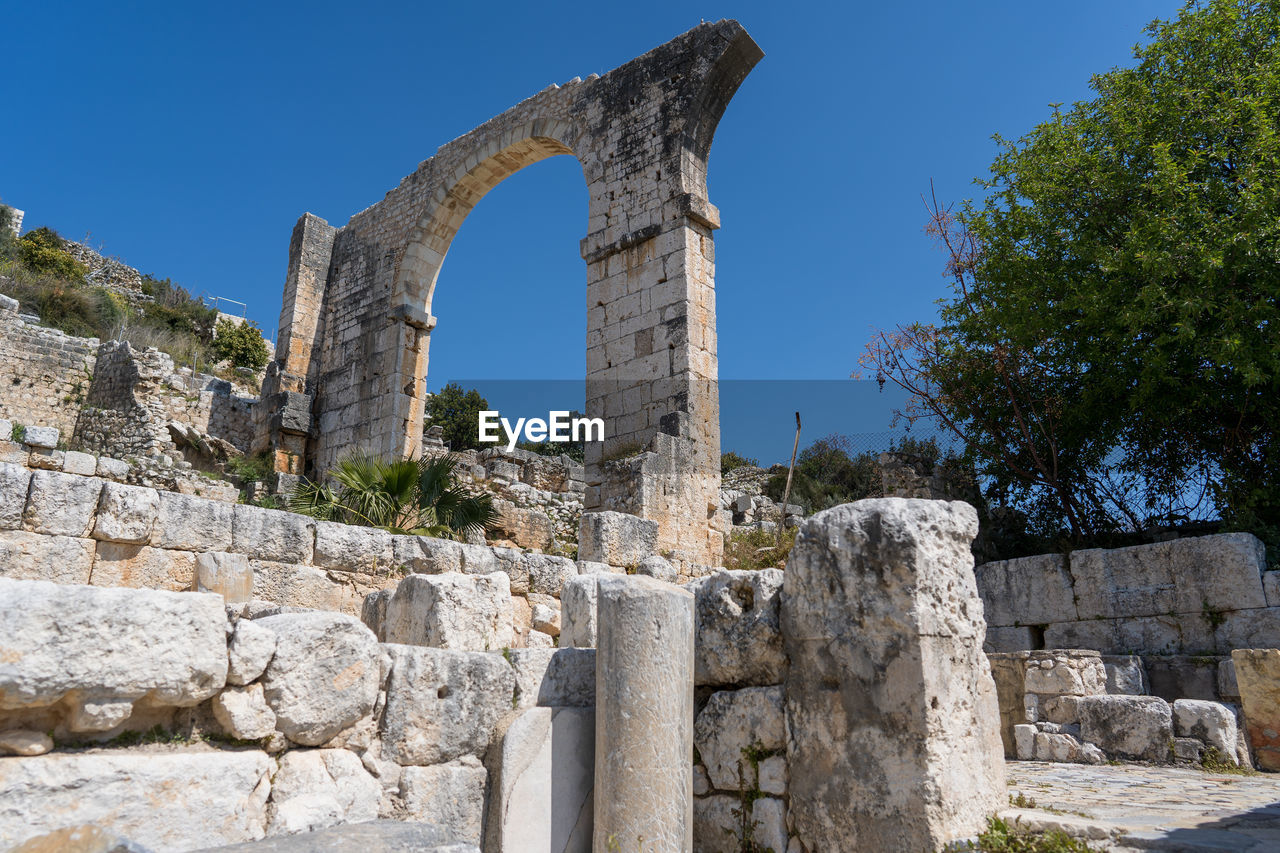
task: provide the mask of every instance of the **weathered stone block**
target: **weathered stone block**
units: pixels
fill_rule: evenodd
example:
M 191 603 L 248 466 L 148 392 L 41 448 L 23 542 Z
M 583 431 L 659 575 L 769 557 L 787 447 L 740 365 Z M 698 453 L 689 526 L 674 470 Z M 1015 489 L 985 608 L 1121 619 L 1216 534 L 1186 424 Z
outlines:
M 0 530 L 9 530 L 20 529 L 23 524 L 23 515 L 27 500 L 31 476 L 31 472 L 24 467 L 0 461 Z
M 500 571 L 487 575 L 467 575 L 456 573 L 436 575 L 409 575 L 400 581 L 393 596 L 387 603 L 383 631 L 387 642 L 464 650 L 485 651 L 510 647 L 512 643 L 512 611 L 508 576 Z
M 741 800 L 738 796 L 717 794 L 710 796 L 698 796 L 694 802 L 694 849 L 700 853 L 739 853 L 742 849 L 743 841 L 742 837 Z
M 656 553 L 658 534 L 658 522 L 627 514 L 610 512 L 584 512 L 580 520 L 578 557 L 583 560 L 604 563 L 614 566 L 636 566 L 646 557 Z
M 1029 654 L 1026 661 L 1025 692 L 1053 696 L 1062 695 L 1082 696 L 1104 693 L 1106 683 L 1106 672 L 1100 656 L 1096 651 L 1066 649 L 1034 651 Z
M 1219 702 L 1188 699 L 1179 699 L 1172 703 L 1175 736 L 1194 738 L 1217 750 L 1222 760 L 1236 764 L 1237 722 L 1234 710 Z
M 282 614 L 258 619 L 256 625 L 272 630 L 278 636 L 275 652 L 261 679 L 267 699 L 277 718 L 277 729 L 293 742 L 309 746 L 322 744 L 370 713 L 377 697 L 381 671 L 379 646 L 373 634 L 354 617 L 340 614 L 315 612 Z
M 526 567 L 529 580 L 529 592 L 560 597 L 563 584 L 568 580 L 579 575 L 575 562 L 566 558 L 540 554 L 525 554 L 521 561 Z
M 515 672 L 515 686 L 516 708 L 521 709 L 537 706 L 586 708 L 595 706 L 595 653 L 593 649 L 570 648 L 528 649 L 513 649 L 505 655 Z
M 235 505 L 172 492 L 161 492 L 158 513 L 151 540 L 153 546 L 169 549 L 199 551 L 225 550 L 232 542 L 232 520 Z
M 935 849 L 977 832 L 1006 796 L 997 697 L 988 662 L 980 649 L 986 630 L 972 568 L 971 542 L 977 531 L 976 511 L 965 503 L 895 499 L 864 500 L 818 513 L 802 525 L 784 573 L 781 619 L 790 668 L 786 679 L 787 757 L 792 769 L 790 803 L 795 833 L 809 850 L 868 849 Z
M 228 604 L 243 604 L 253 599 L 253 572 L 246 557 L 242 554 L 215 552 L 198 553 L 195 558 L 195 569 L 192 589 L 197 592 L 216 593 L 222 595 Z
M 160 499 L 157 490 L 107 481 L 102 486 L 92 537 L 104 541 L 130 544 L 144 544 L 149 543 L 158 512 Z
M 695 676 L 697 685 L 768 685 L 781 683 L 786 671 L 786 659 L 783 652 L 779 610 L 783 573 L 775 568 L 758 571 L 729 571 L 723 569 L 689 583 L 686 588 L 695 595 L 696 643 Z
M 31 580 L 47 580 L 62 584 L 89 584 L 94 558 L 95 542 L 90 539 L 44 535 L 23 531 L 0 531 L 0 577 Z
M 591 853 L 594 774 L 595 729 L 593 708 L 543 708 L 531 708 L 513 720 L 503 735 L 497 761 L 490 815 L 489 843 L 492 850 L 528 849 L 558 853 Z
M 1080 723 L 1082 740 L 1097 746 L 1109 755 L 1152 761 L 1167 761 L 1173 733 L 1171 708 L 1165 700 L 1152 696 L 1101 695 L 1080 697 L 1075 704 Z
M 401 795 L 407 815 L 410 819 L 432 823 L 440 827 L 459 842 L 478 845 L 482 842 L 487 771 L 476 757 L 467 755 L 447 763 L 428 767 L 406 767 L 401 775 Z M 521 837 L 527 841 L 533 833 L 529 832 Z
M 263 838 L 266 803 L 275 764 L 264 752 L 253 750 L 193 752 L 189 751 L 161 752 L 128 749 L 99 753 L 56 753 L 34 758 L 0 760 L 0 846 L 5 849 L 73 822 L 95 824 L 154 850 L 191 850 Z M 165 807 L 156 808 L 157 792 L 163 792 Z
M 293 750 L 285 753 L 279 760 L 279 771 L 273 776 L 267 833 L 273 835 L 313 831 L 341 823 L 369 821 L 377 818 L 382 794 L 381 785 L 364 769 L 357 755 L 345 749 L 322 749 L 318 750 Z
M 1005 757 L 1016 758 L 1015 727 L 1025 722 L 1024 700 L 1025 694 L 1025 676 L 1027 651 L 1010 653 L 991 653 L 988 657 L 996 690 L 1000 719 L 1001 736 Z
M 26 426 L 22 440 L 28 447 L 49 449 L 56 448 L 60 440 L 60 430 L 54 427 L 40 426 Z
M 1213 630 L 1213 643 L 1190 651 L 1197 652 L 1214 646 L 1220 654 L 1228 654 L 1239 648 L 1280 648 L 1280 608 L 1268 607 L 1259 609 L 1232 611 L 1220 614 L 1221 621 Z
M 1236 674 L 1234 660 L 1228 657 L 1219 661 L 1217 677 L 1218 697 L 1224 701 L 1238 702 L 1240 695 Z
M 561 590 L 561 625 L 560 646 L 565 647 L 594 648 L 597 637 L 597 592 L 598 574 L 584 574 L 566 580 Z
M 975 569 L 978 590 L 983 602 L 984 616 L 989 625 L 1010 626 L 1074 621 L 1078 619 L 1072 579 L 1061 554 L 1049 554 L 987 563 Z
M 109 457 L 103 456 L 98 458 L 95 473 L 100 478 L 113 481 L 122 482 L 127 479 L 129 472 L 129 463 Z
M 313 561 L 316 566 L 342 570 L 374 573 L 387 572 L 389 567 L 395 565 L 392 535 L 385 530 L 319 521 L 315 525 L 315 545 Z
M 246 687 L 231 686 L 223 689 L 211 702 L 214 717 L 222 727 L 225 734 L 233 738 L 244 740 L 256 740 L 268 737 L 275 731 L 276 717 L 266 702 L 262 684 L 252 684 Z
M 1274 771 L 1280 770 L 1280 649 L 1239 649 L 1232 652 L 1247 734 L 1259 768 Z
M 237 621 L 228 644 L 228 668 L 227 683 L 233 685 L 244 685 L 254 681 L 262 675 L 275 652 L 277 641 L 277 634 L 269 628 L 248 619 L 242 619 Z
M 283 606 L 302 607 L 358 615 L 361 611 L 363 597 L 352 585 L 347 575 L 339 574 L 336 580 L 325 570 L 314 567 L 250 560 L 254 576 L 254 596 L 259 599 L 276 603 Z
M 1002 627 L 988 625 L 983 649 L 988 653 L 1008 653 L 1029 650 L 1035 647 L 1036 643 L 1030 627 Z
M 97 462 L 96 457 L 86 453 L 68 450 L 64 455 L 62 470 L 66 473 L 88 477 L 92 477 L 96 474 Z
M 292 513 L 243 504 L 237 504 L 234 509 L 232 527 L 232 550 L 256 559 L 285 563 L 308 564 L 313 559 L 315 534 L 315 523 L 306 517 Z
M 1121 695 L 1147 695 L 1150 691 L 1142 658 L 1135 655 L 1103 655 L 1102 659 L 1106 674 L 1106 693 Z
M 1267 606 L 1280 608 L 1280 570 L 1263 572 L 1263 584 L 1265 597 Z
M 480 755 L 487 749 L 497 720 L 512 709 L 515 681 L 513 670 L 499 653 L 470 652 L 389 644 L 381 647 L 392 656 L 392 666 L 386 689 L 387 697 L 382 723 L 383 755 L 402 765 L 429 765 L 443 763 L 467 754 Z
M 196 555 L 186 551 L 172 551 L 141 545 L 101 541 L 97 544 L 92 565 L 92 573 L 86 580 L 94 586 L 157 589 L 179 592 L 193 589 Z
M 0 710 L 49 706 L 70 695 L 73 715 L 86 703 L 130 703 L 145 698 L 153 705 L 190 706 L 209 698 L 224 686 L 227 670 L 225 616 L 221 599 L 216 596 L 78 586 L 59 586 L 48 582 L 0 579 L 0 624 L 5 625 L 5 654 L 0 656 Z
M 387 606 L 396 590 L 393 588 L 376 591 L 365 596 L 361 610 L 361 620 L 375 635 L 380 643 L 386 642 L 385 625 Z
M 1234 533 L 1190 538 L 1111 550 L 1091 549 L 1076 551 L 1071 554 L 1071 569 L 1077 593 L 1079 619 L 1155 616 L 1171 613 L 1197 613 L 1204 609 L 1219 611 L 1266 607 L 1261 575 L 1266 563 L 1262 542 L 1250 534 Z
M 32 475 L 24 517 L 25 530 L 37 533 L 78 537 L 87 537 L 92 529 L 102 484 L 100 480 L 47 471 L 36 471 Z
M 702 759 L 712 786 L 721 791 L 753 791 L 757 785 L 755 765 L 761 756 L 781 752 L 785 746 L 784 699 L 781 687 L 753 687 L 740 690 L 722 691 L 712 694 L 695 723 L 694 734 L 695 746 Z
M 27 456 L 25 464 L 33 470 L 61 471 L 64 463 L 65 453 L 61 450 L 41 448 L 32 448 Z

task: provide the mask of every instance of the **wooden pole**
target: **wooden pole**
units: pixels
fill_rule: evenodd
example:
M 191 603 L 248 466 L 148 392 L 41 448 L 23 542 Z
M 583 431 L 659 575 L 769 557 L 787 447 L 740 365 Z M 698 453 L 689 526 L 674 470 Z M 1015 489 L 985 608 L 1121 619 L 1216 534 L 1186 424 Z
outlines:
M 784 493 L 782 519 L 778 526 L 776 534 L 776 546 L 780 548 L 783 530 L 786 522 L 788 504 L 795 462 L 798 450 L 798 445 L 801 429 L 801 418 L 798 410 L 795 414 L 796 424 L 796 430 L 792 453 Z

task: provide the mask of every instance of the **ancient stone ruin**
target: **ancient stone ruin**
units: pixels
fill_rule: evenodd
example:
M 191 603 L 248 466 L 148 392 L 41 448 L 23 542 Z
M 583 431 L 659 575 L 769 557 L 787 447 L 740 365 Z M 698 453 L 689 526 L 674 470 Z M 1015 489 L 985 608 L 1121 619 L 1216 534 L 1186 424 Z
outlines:
M 1280 771 L 1280 580 L 1254 536 L 1230 534 L 973 564 L 979 516 L 938 470 L 888 454 L 881 461 L 885 495 L 811 515 L 763 496 L 761 468 L 720 480 L 712 236 L 719 216 L 706 198 L 706 161 L 715 127 L 730 97 L 762 53 L 735 21 L 700 26 L 608 74 L 547 89 L 442 148 L 382 200 L 337 229 L 308 214 L 294 228 L 279 348 L 260 397 L 122 342 L 75 339 L 42 328 L 0 297 L 0 457 L 0 850 L 139 853 L 173 851 L 433 850 L 442 853 L 810 853 L 963 849 L 998 815 L 1129 849 L 1167 840 L 1009 800 L 1014 769 L 1124 762 Z M 513 171 L 558 153 L 579 158 L 590 195 L 587 237 L 587 409 L 610 425 L 583 465 L 502 448 L 458 454 L 461 476 L 496 493 L 502 522 L 487 544 L 350 526 L 238 501 L 238 489 L 200 474 L 206 459 L 269 449 L 279 478 L 319 474 L 352 448 L 397 455 L 445 449 L 422 421 L 432 294 L 453 234 L 485 193 Z M 799 528 L 785 567 L 749 571 L 718 568 L 725 530 Z M 1265 815 L 1209 840 L 1237 850 Z M 1173 837 L 1170 849 L 1202 849 Z
M 269 439 L 278 470 L 296 474 L 323 471 L 352 448 L 403 456 L 421 448 L 434 290 L 453 237 L 475 205 L 506 176 L 547 157 L 570 154 L 580 160 L 589 198 L 581 254 L 586 264 L 586 415 L 606 419 L 605 442 L 588 445 L 586 508 L 625 511 L 658 521 L 660 546 L 691 562 L 715 566 L 721 553 L 723 531 L 717 526 L 719 445 L 713 232 L 721 222 L 707 195 L 707 163 L 714 132 L 727 103 L 763 53 L 738 23 L 704 24 L 607 74 L 550 87 L 442 147 L 380 201 L 337 228 L 307 213 L 293 233 L 276 363 L 263 394 L 271 410 Z M 630 466 L 611 468 L 604 461 L 628 449 L 645 450 Z

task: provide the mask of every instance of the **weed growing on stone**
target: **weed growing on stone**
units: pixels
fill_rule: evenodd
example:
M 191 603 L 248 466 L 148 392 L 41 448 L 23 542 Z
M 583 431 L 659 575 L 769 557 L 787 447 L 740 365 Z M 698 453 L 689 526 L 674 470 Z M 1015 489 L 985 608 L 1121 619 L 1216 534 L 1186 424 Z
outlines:
M 1035 832 L 1020 828 L 997 817 L 990 817 L 986 829 L 975 842 L 969 842 L 966 850 L 984 853 L 1100 853 L 1100 849 L 1058 830 Z
M 756 570 L 766 568 L 784 568 L 788 555 L 795 541 L 797 528 L 790 528 L 783 532 L 781 546 L 776 546 L 774 533 L 759 529 L 731 534 L 726 543 L 723 566 L 730 569 Z
M 1241 766 L 1227 760 L 1215 747 L 1210 746 L 1203 750 L 1200 767 L 1207 772 L 1249 776 L 1260 775 L 1258 771 L 1251 767 Z

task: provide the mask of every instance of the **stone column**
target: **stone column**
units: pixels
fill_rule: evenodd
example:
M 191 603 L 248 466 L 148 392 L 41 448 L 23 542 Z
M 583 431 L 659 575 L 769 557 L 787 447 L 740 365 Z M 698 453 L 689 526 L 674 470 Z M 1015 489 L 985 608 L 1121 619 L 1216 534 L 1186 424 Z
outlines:
M 954 840 L 976 834 L 1006 798 L 999 709 L 990 668 L 982 649 L 985 625 L 969 548 L 977 529 L 976 512 L 966 503 L 886 498 L 862 501 L 818 513 L 803 524 L 784 574 L 781 614 L 784 643 L 790 665 L 786 679 L 787 756 L 792 772 L 789 794 L 795 833 L 809 851 L 897 851 L 941 849 Z
M 594 850 L 611 853 L 689 853 L 692 849 L 692 740 L 694 669 L 694 598 L 690 593 L 672 585 L 642 576 L 602 576 L 598 583 L 598 647 L 596 659 L 597 724 L 596 729 Z

